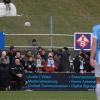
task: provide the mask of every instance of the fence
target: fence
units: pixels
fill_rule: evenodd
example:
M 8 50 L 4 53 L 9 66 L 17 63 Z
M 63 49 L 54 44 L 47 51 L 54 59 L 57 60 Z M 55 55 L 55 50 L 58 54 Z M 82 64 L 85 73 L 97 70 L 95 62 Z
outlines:
M 23 15 L 25 16 L 17 17 L 8 17 L 0 19 L 1 23 L 0 24 L 0 31 L 2 31 L 6 33 L 6 47 L 10 47 L 8 46 L 13 45 L 19 48 L 23 48 L 23 49 L 27 48 L 31 48 L 32 44 L 32 39 L 35 38 L 38 42 L 39 45 L 44 47 L 47 48 L 58 48 L 66 46 L 73 49 L 73 42 L 74 44 L 73 33 L 76 32 L 91 32 L 92 26 L 100 22 L 100 17 L 96 17 L 92 16 L 88 17 L 84 16 L 29 16 Z M 24 24 L 27 20 L 28 21 L 32 24 L 31 25 L 30 27 L 25 27 Z
M 38 40 L 39 44 L 38 42 L 39 46 L 41 46 L 45 48 L 61 48 L 65 46 L 67 46 L 69 48 L 73 48 L 73 45 L 71 46 L 67 44 L 70 44 L 70 43 L 68 43 L 68 39 L 69 41 L 70 42 L 71 39 L 73 39 L 73 35 L 63 34 L 5 34 L 6 36 L 6 41 L 8 41 L 7 44 L 9 44 L 5 47 L 9 47 L 13 42 L 11 41 L 15 41 L 16 38 L 16 44 L 14 43 L 13 45 L 15 45 L 15 47 L 22 48 L 31 48 L 32 47 L 31 43 L 33 38 L 36 38 L 34 39 Z M 17 42 L 17 39 L 18 37 L 22 39 L 19 40 L 19 38 Z M 27 40 L 27 41 L 24 40 L 28 39 Z M 19 44 L 21 45 L 16 45 L 18 44 Z M 29 41 L 31 42 L 26 42 Z

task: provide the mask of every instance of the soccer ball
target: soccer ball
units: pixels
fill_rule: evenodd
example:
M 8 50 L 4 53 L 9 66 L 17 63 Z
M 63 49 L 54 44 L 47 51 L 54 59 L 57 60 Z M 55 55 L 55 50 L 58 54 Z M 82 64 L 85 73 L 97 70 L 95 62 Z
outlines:
M 24 26 L 26 27 L 30 27 L 31 25 L 31 23 L 29 22 L 25 22 Z

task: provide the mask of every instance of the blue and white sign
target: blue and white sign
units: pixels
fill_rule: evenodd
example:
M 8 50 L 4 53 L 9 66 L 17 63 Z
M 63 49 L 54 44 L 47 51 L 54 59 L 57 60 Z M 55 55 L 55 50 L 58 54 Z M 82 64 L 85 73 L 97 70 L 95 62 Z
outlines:
M 88 33 L 87 31 L 87 33 L 81 32 L 75 32 L 74 35 L 74 50 L 90 50 L 91 49 L 92 37 L 92 33 Z
M 5 45 L 5 33 L 4 32 L 0 32 L 0 49 L 3 49 Z
M 41 91 L 39 90 L 52 91 L 50 90 L 55 91 L 84 91 L 95 90 L 96 84 L 95 75 L 92 73 L 83 73 L 85 74 L 77 73 L 68 73 L 64 72 L 66 73 L 26 73 L 26 77 L 27 75 L 26 80 L 27 84 L 22 88 L 33 90 L 37 90 Z

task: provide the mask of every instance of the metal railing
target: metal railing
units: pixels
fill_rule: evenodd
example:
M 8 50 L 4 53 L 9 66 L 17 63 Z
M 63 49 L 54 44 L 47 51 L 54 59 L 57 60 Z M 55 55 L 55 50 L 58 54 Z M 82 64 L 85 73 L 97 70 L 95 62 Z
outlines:
M 45 36 L 49 38 L 49 40 L 43 42 L 51 41 L 48 43 L 50 44 L 45 45 L 41 44 L 40 46 L 41 46 L 45 48 L 61 48 L 65 46 L 65 45 L 58 45 L 58 46 L 53 44 L 54 42 L 52 41 L 56 41 L 52 38 L 57 37 L 55 38 L 60 37 L 67 37 L 65 38 L 71 37 L 74 38 L 74 35 L 66 34 L 5 34 L 6 38 L 8 35 L 10 39 L 11 37 L 16 36 L 14 37 L 20 36 L 21 37 L 26 36 L 25 40 L 26 39 L 27 39 L 28 36 L 32 37 L 32 36 L 36 37 L 35 36 L 41 37 L 41 36 L 45 37 Z M 17 44 L 13 45 L 18 48 L 31 48 L 34 46 L 30 45 L 25 45 L 27 44 L 23 45 L 15 45 Z M 72 46 L 66 45 L 68 48 L 75 48 Z M 9 47 L 12 45 L 7 45 L 4 47 Z M 58 40 L 59 43 L 58 44 L 60 44 L 60 42 L 62 41 Z M 66 40 L 66 41 L 63 42 L 68 42 L 66 38 Z M 11 42 L 11 39 L 8 40 Z M 7 44 L 12 44 L 10 43 L 9 43 Z M 14 38 L 12 38 L 12 39 L 13 39 Z M 16 38 L 15 37 L 15 39 L 16 39 Z M 20 44 L 21 44 L 21 43 L 20 42 Z

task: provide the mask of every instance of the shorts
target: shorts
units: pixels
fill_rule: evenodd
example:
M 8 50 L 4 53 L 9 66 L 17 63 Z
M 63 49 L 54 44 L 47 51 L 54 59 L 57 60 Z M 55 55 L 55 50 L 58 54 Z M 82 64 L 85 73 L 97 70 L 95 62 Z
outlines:
M 96 64 L 95 69 L 95 75 L 96 77 L 100 77 L 100 64 Z

